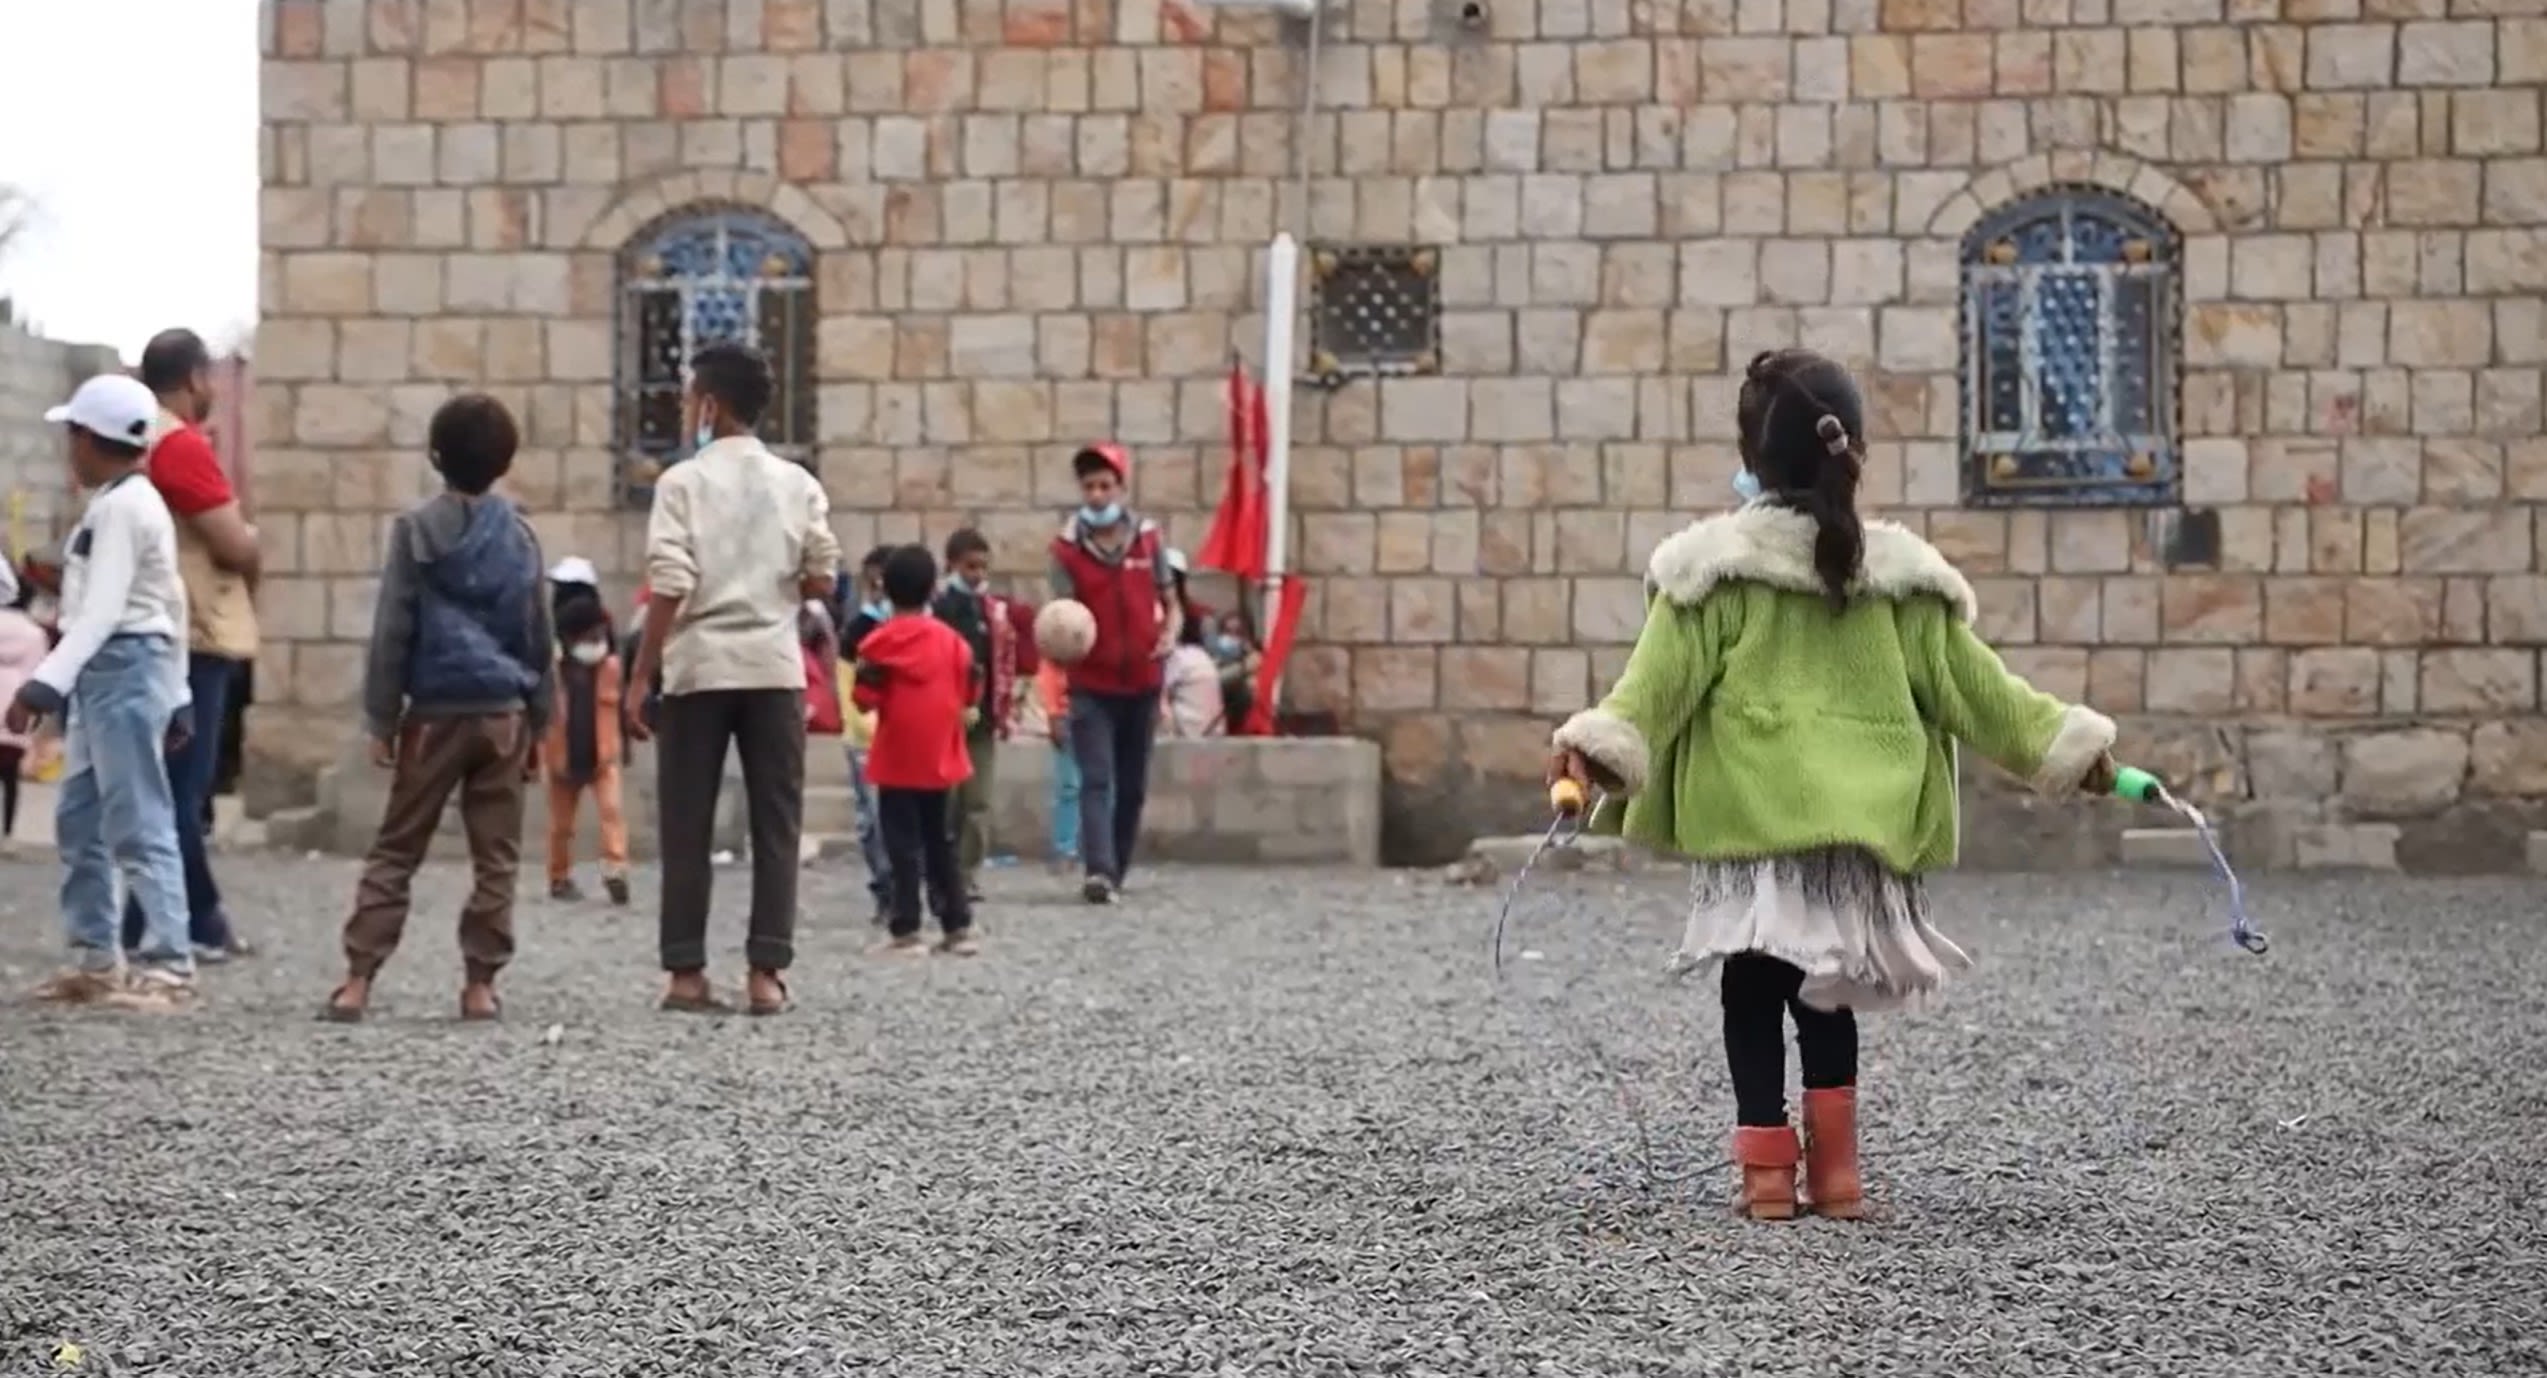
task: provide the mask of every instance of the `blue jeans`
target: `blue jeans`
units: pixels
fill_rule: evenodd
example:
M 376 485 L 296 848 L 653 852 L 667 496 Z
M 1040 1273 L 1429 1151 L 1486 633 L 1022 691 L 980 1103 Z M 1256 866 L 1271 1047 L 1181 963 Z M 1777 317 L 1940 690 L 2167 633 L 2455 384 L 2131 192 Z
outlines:
M 205 654 L 190 659 L 188 681 L 193 700 L 190 739 L 166 759 L 184 874 L 191 940 L 197 948 L 218 952 L 230 948 L 234 935 L 209 864 L 205 814 L 219 760 L 230 697 L 240 680 L 241 662 Z M 123 912 L 122 941 L 128 950 L 141 946 L 146 921 L 137 894 L 128 891 Z
M 880 830 L 875 793 L 867 781 L 865 769 L 866 752 L 863 748 L 852 746 L 847 749 L 850 780 L 856 812 L 856 834 L 862 857 L 869 872 L 868 887 L 880 913 L 891 903 L 891 868 Z
M 1079 814 L 1082 785 L 1081 772 L 1077 761 L 1068 748 L 1057 744 L 1054 754 L 1051 788 L 1051 846 L 1054 859 L 1074 862 L 1079 856 L 1080 819 Z
M 1121 884 L 1129 870 L 1146 796 L 1147 777 L 1160 701 L 1158 691 L 1127 695 L 1095 693 L 1074 689 L 1069 694 L 1071 748 L 1081 779 L 1079 843 L 1086 874 Z
M 139 903 L 145 921 L 134 963 L 190 978 L 194 965 L 176 806 L 163 747 L 176 706 L 167 662 L 181 651 L 165 637 L 121 635 L 110 638 L 83 669 L 70 694 L 63 779 L 57 807 L 56 832 L 66 871 L 59 896 L 75 964 L 89 971 L 112 970 L 121 952 L 115 887 L 118 873 Z

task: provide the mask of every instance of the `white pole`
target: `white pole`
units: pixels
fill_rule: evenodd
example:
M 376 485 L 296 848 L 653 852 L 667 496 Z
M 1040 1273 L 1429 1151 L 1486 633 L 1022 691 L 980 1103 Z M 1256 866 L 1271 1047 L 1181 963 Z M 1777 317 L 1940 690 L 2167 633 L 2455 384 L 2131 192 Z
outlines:
M 1264 620 L 1260 633 L 1268 636 L 1279 611 L 1288 554 L 1288 489 L 1290 462 L 1291 396 L 1295 373 L 1293 336 L 1296 316 L 1299 258 L 1297 241 L 1287 232 L 1275 235 L 1268 256 L 1266 339 L 1263 362 L 1263 388 L 1267 415 L 1266 510 L 1266 578 L 1259 604 Z M 1278 705 L 1279 682 L 1258 684 L 1257 691 L 1269 705 Z

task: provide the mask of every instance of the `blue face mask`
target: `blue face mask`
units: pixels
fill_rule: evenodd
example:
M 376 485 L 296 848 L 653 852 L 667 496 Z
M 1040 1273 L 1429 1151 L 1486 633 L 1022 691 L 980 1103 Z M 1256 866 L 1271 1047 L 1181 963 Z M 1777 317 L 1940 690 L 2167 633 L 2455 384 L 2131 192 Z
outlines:
M 1758 477 L 1746 467 L 1738 470 L 1732 481 L 1732 488 L 1739 498 L 1746 503 L 1756 501 L 1762 497 L 1764 490 Z
M 873 619 L 880 621 L 889 617 L 891 610 L 889 605 L 884 599 L 876 599 L 863 604 L 860 609 L 861 613 Z
M 1086 525 L 1098 528 L 1111 527 L 1122 519 L 1123 507 L 1119 500 L 1100 507 L 1083 505 L 1079 511 L 1080 520 Z
M 704 449 L 714 441 L 715 437 L 713 431 L 709 426 L 702 424 L 694 435 L 694 451 Z
M 1225 663 L 1234 662 L 1240 658 L 1243 652 L 1243 645 L 1239 638 L 1226 632 L 1211 638 L 1211 653 L 1216 660 Z
M 948 584 L 950 588 L 972 595 L 978 595 L 982 590 L 982 583 L 961 574 L 949 575 Z

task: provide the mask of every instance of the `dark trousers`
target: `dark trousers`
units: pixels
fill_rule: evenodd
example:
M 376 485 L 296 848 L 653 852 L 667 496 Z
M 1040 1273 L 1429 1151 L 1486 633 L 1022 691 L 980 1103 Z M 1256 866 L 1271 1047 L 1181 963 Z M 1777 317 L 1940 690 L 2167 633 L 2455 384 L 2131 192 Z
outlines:
M 954 796 L 951 791 L 880 788 L 876 791 L 880 827 L 890 867 L 890 932 L 899 939 L 920 931 L 924 882 L 943 929 L 951 935 L 971 926 L 970 900 L 961 882 L 956 845 L 948 827 Z
M 746 957 L 753 969 L 782 971 L 792 964 L 800 857 L 805 742 L 803 693 L 796 689 L 704 691 L 663 697 L 657 716 L 658 806 L 662 872 L 659 935 L 661 963 L 667 971 L 690 972 L 707 966 L 706 934 L 712 897 L 712 854 L 717 806 L 729 745 L 739 755 L 747 808 L 752 888 Z
M 241 677 L 239 661 L 199 653 L 190 658 L 188 680 L 192 700 L 190 736 L 184 745 L 166 756 L 189 913 L 191 942 L 199 949 L 226 949 L 233 943 L 233 933 L 208 858 L 210 799 L 228 719 L 228 703 Z M 138 901 L 128 893 L 123 912 L 122 941 L 127 951 L 139 948 L 145 922 Z
M 1788 1123 L 1785 1099 L 1785 1019 L 1793 1016 L 1804 1087 L 1812 1090 L 1853 1086 L 1857 1075 L 1858 1033 L 1852 1012 L 1817 1010 L 1797 998 L 1805 973 L 1790 963 L 1758 953 L 1741 953 L 1724 961 L 1721 982 L 1725 1046 L 1737 1104 L 1738 1125 L 1771 1128 Z
M 1069 696 L 1070 749 L 1081 770 L 1080 815 L 1080 850 L 1087 876 L 1107 878 L 1120 885 L 1130 869 L 1146 797 L 1147 776 L 1161 699 L 1156 691 L 1132 695 L 1102 694 L 1073 689 Z
M 17 746 L 0 746 L 0 840 L 13 836 L 19 801 L 21 776 L 25 752 Z M 138 947 L 137 939 L 127 939 L 126 947 Z
M 469 979 L 490 981 L 514 952 L 513 910 L 524 812 L 525 764 L 532 740 L 522 713 L 411 719 L 399 732 L 393 776 L 380 827 L 365 863 L 342 939 L 351 973 L 367 979 L 375 975 L 397 948 L 409 915 L 412 878 L 425 858 L 451 795 L 457 791 L 475 879 L 460 916 L 460 943 Z

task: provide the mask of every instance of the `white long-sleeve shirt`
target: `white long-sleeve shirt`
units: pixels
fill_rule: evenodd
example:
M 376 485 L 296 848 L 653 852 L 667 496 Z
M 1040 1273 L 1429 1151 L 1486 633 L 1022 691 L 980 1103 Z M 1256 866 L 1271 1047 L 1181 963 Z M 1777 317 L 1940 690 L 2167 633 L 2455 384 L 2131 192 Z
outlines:
M 187 650 L 188 604 L 179 570 L 175 524 L 164 500 L 138 470 L 105 485 L 93 495 L 67 543 L 59 618 L 61 640 L 37 668 L 32 680 L 66 701 L 84 668 L 110 638 L 119 635 L 158 635 L 171 639 L 169 666 L 177 706 L 190 703 Z
M 664 693 L 675 695 L 706 691 L 806 688 L 797 624 L 804 578 L 832 575 L 839 560 L 839 545 L 828 523 L 828 498 L 819 481 L 805 468 L 770 452 L 753 436 L 721 438 L 665 472 L 656 484 L 648 530 L 646 572 L 652 596 L 683 599 L 661 661 Z

